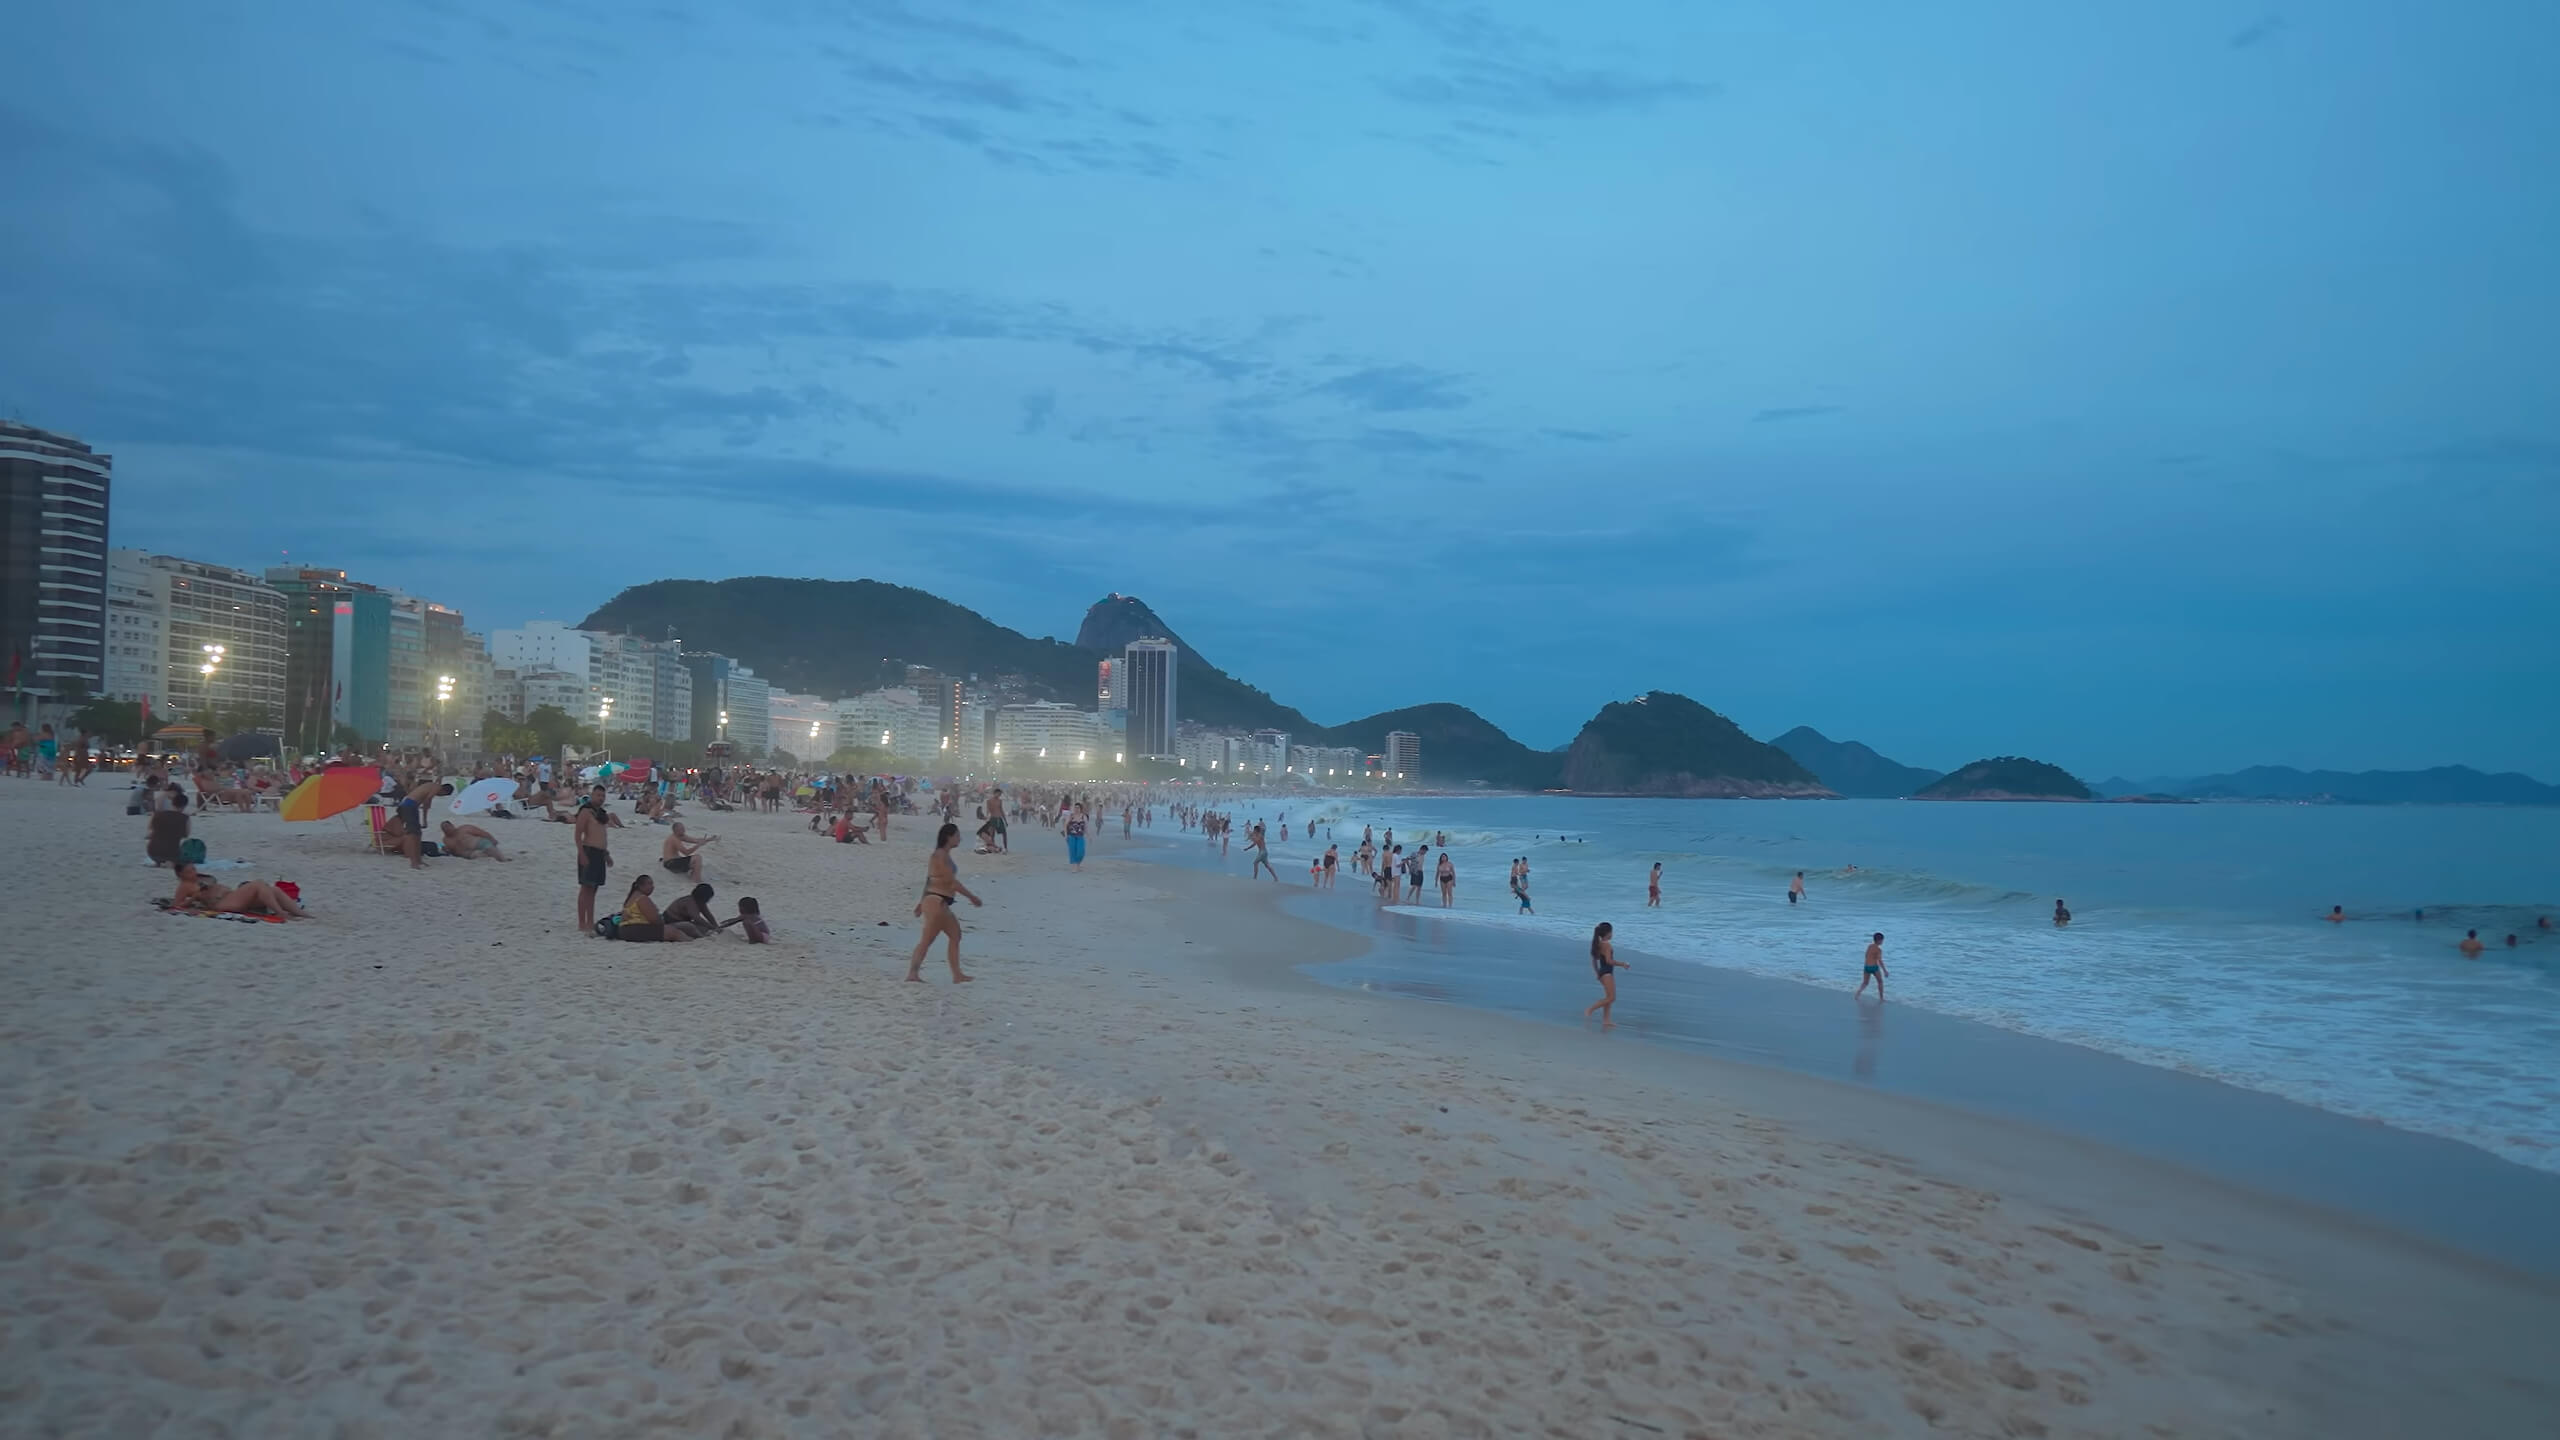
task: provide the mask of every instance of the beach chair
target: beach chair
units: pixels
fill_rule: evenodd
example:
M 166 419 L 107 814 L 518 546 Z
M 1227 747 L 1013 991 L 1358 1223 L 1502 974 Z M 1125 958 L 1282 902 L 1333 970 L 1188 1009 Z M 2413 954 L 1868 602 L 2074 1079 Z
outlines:
M 374 853 L 385 854 L 397 852 L 401 848 L 391 829 L 389 808 L 381 804 L 367 805 L 369 843 Z

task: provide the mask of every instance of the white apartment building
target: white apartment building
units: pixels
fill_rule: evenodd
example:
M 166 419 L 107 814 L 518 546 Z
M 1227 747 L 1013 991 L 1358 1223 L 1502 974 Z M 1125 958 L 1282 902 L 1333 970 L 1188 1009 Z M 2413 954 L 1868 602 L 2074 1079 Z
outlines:
M 874 691 L 836 702 L 839 748 L 872 748 L 886 750 L 900 760 L 929 765 L 943 759 L 943 718 L 936 708 L 914 689 L 899 686 Z
M 586 675 L 553 669 L 535 669 L 517 674 L 513 691 L 521 708 L 515 716 L 520 719 L 545 706 L 551 707 L 583 725 L 593 725 L 597 719 L 598 693 Z
M 679 742 L 693 738 L 692 674 L 681 662 L 681 650 L 674 642 L 652 641 L 625 634 L 583 631 L 558 621 L 536 620 L 518 628 L 495 630 L 490 638 L 494 663 L 528 677 L 539 671 L 585 676 L 589 697 L 575 714 L 584 723 L 593 723 L 604 699 L 612 700 L 612 729 L 643 732 L 656 741 Z M 527 708 L 546 702 L 532 699 L 528 690 Z
M 259 728 L 281 733 L 288 639 L 283 597 L 254 574 L 228 567 L 119 547 L 108 554 L 105 639 L 106 695 L 123 700 L 149 699 L 156 714 L 201 715 L 216 707 L 229 716 L 260 715 Z
M 1309 775 L 1320 782 L 1359 778 L 1366 768 L 1366 753 L 1356 747 L 1316 747 L 1294 746 L 1290 753 L 1290 764 L 1296 772 Z
M 1386 736 L 1382 754 L 1387 778 L 1417 779 L 1420 774 L 1420 739 L 1414 732 L 1395 731 Z
M 1109 764 L 1113 752 L 1105 748 L 1105 735 L 1095 714 L 1063 703 L 1046 701 L 1005 705 L 996 712 L 995 750 L 990 754 L 994 769 L 1037 767 Z
M 824 759 L 839 748 L 837 702 L 816 696 L 775 690 L 768 694 L 769 734 L 765 747 L 768 752 L 783 751 L 804 762 Z M 733 728 L 733 738 L 744 740 Z

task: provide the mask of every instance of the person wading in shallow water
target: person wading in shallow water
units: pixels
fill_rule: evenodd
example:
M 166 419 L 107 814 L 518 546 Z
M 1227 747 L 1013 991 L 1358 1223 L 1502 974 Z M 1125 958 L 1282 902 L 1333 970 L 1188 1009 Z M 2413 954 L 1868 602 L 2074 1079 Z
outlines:
M 953 908 L 958 898 L 966 897 L 974 907 L 983 902 L 959 881 L 951 852 L 959 842 L 960 830 L 956 823 L 945 823 L 940 829 L 929 861 L 924 893 L 913 912 L 923 920 L 920 938 L 910 957 L 907 981 L 922 982 L 921 970 L 930 947 L 937 936 L 947 937 L 947 958 L 953 983 L 969 983 L 974 979 L 962 971 L 959 952 L 962 931 Z
M 1596 926 L 1591 940 L 1590 957 L 1597 978 L 1602 988 L 1602 999 L 1585 1008 L 1584 1019 L 1598 1010 L 1605 1029 L 1614 1027 L 1610 1012 L 1615 1000 L 1614 971 L 1631 967 L 1614 959 L 1613 926 L 1606 921 Z
M 1884 933 L 1876 931 L 1865 953 L 1862 979 L 1856 995 L 1862 996 L 1867 985 L 1871 980 L 1876 986 L 1880 1004 L 1884 998 L 1885 980 L 1890 972 L 1884 967 L 1883 952 Z

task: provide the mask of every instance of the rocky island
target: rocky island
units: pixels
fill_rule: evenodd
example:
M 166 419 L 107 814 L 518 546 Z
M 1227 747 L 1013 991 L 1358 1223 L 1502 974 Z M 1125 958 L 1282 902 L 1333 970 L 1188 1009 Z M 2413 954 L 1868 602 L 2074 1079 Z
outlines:
M 2060 767 L 2023 757 L 2005 756 L 1975 761 L 1918 790 L 1910 798 L 1920 800 L 1981 801 L 2089 801 L 2094 797 L 2086 785 Z
M 1685 696 L 1654 690 L 1631 700 L 1610 703 L 1584 726 L 1565 757 L 1563 778 L 1566 789 L 1580 794 L 1709 798 L 1838 798 L 1810 772 L 1783 751 L 1752 738 L 1726 717 Z

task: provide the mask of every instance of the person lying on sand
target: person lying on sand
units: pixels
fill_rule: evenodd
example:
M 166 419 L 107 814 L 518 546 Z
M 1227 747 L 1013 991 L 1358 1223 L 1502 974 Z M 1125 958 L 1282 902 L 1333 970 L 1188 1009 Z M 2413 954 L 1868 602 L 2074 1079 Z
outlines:
M 509 859 L 501 853 L 496 838 L 478 825 L 441 822 L 442 844 L 447 854 L 464 859 L 487 858 L 504 861 Z
M 292 897 L 270 882 L 252 880 L 228 887 L 202 877 L 194 865 L 180 863 L 177 868 L 177 885 L 171 908 L 205 910 L 215 913 L 279 915 L 288 918 L 304 918 L 307 912 Z

